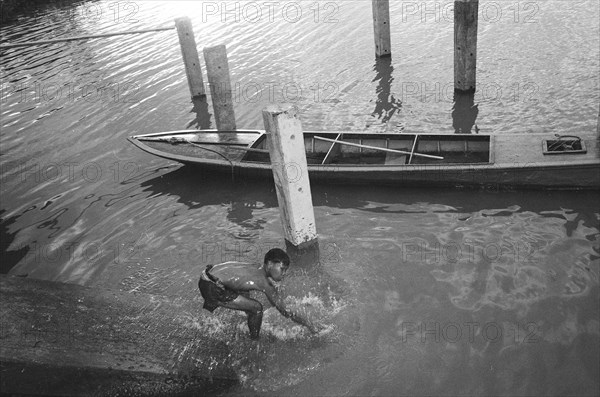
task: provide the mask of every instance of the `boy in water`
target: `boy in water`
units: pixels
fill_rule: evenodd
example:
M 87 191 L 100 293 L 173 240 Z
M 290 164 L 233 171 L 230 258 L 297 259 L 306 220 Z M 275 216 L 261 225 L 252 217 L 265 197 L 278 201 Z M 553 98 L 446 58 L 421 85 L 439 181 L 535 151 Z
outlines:
M 203 307 L 212 313 L 219 306 L 230 309 L 243 311 L 247 313 L 251 339 L 258 339 L 263 315 L 263 308 L 261 303 L 249 297 L 249 291 L 254 290 L 262 291 L 281 314 L 302 325 L 307 327 L 311 332 L 316 333 L 324 327 L 312 324 L 305 317 L 287 308 L 284 301 L 284 297 L 279 294 L 270 279 L 278 282 L 283 279 L 290 263 L 289 256 L 282 250 L 277 247 L 267 252 L 264 259 L 264 264 L 259 267 L 251 263 L 227 262 L 216 265 L 209 265 L 203 272 L 199 281 L 199 288 L 205 302 Z

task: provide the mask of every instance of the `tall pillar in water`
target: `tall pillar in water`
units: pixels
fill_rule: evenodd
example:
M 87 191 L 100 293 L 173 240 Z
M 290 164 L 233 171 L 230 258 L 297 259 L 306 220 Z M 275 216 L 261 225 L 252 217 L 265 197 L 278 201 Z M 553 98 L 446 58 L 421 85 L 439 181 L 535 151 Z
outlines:
M 374 34 L 376 54 L 377 57 L 391 56 L 390 20 L 389 5 L 389 0 L 372 0 L 373 23 L 374 27 Z
M 227 54 L 225 45 L 218 45 L 216 46 L 204 48 L 204 55 L 212 101 L 216 125 L 218 130 L 225 131 L 231 131 L 236 130 L 236 125 L 232 94 L 232 89 Z
M 478 0 L 455 0 L 454 5 L 454 86 L 456 91 L 470 92 L 474 92 L 476 88 L 476 64 L 477 42 L 478 10 Z
M 202 76 L 202 72 L 198 53 L 193 31 L 191 21 L 188 17 L 176 18 L 175 23 L 178 35 L 182 54 L 190 91 L 192 98 L 204 96 L 205 92 Z
M 317 236 L 310 184 L 309 181 L 303 132 L 297 108 L 292 105 L 287 104 L 283 105 L 270 105 L 263 112 L 263 118 L 265 129 L 268 134 L 267 139 L 283 228 L 286 242 L 297 248 L 305 247 L 317 242 Z

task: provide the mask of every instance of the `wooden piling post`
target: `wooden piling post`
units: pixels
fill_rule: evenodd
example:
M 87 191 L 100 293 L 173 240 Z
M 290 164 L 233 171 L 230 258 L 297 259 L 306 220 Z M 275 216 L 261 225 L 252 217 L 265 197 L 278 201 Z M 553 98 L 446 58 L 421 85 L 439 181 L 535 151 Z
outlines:
M 283 105 L 270 105 L 262 112 L 265 129 L 268 134 L 267 140 L 275 183 L 286 243 L 298 248 L 311 246 L 317 242 L 317 237 L 307 165 L 303 132 L 297 108 L 292 105 L 287 104 Z
M 478 0 L 455 0 L 454 5 L 454 81 L 455 91 L 474 92 L 476 87 L 476 62 L 477 40 L 478 12 Z
M 389 0 L 372 0 L 372 8 L 374 29 L 374 33 L 376 56 L 379 57 L 391 56 L 390 20 L 389 5 Z
M 219 46 L 208 47 L 203 49 L 208 79 L 215 117 L 216 125 L 218 130 L 236 130 L 236 124 L 232 97 L 232 93 L 227 54 L 225 45 L 217 45 Z
M 205 91 L 202 76 L 201 66 L 193 31 L 191 21 L 188 17 L 184 17 L 180 18 L 176 18 L 175 23 L 179 38 L 183 60 L 184 62 L 189 87 L 192 98 L 196 97 L 205 96 Z

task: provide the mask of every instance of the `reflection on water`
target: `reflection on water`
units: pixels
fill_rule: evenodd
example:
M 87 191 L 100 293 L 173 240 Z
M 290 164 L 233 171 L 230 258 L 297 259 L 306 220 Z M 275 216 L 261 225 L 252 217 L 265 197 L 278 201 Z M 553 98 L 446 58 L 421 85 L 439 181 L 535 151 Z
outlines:
M 191 112 L 196 114 L 195 119 L 191 121 L 186 125 L 186 129 L 207 129 L 211 128 L 211 116 L 208 109 L 209 104 L 205 97 L 192 97 L 193 107 Z
M 463 134 L 471 133 L 473 127 L 475 124 L 475 131 L 477 134 L 478 129 L 475 123 L 477 119 L 478 111 L 478 105 L 474 105 L 474 93 L 464 93 L 454 92 L 454 107 L 452 112 L 453 126 L 456 134 L 464 133 Z
M 0 62 L 1 94 L 0 174 L 2 185 L 0 208 L 1 269 L 2 273 L 160 295 L 190 304 L 180 320 L 214 336 L 232 355 L 228 358 L 243 386 L 227 393 L 266 391 L 295 395 L 499 395 L 588 395 L 598 390 L 599 332 L 600 217 L 594 193 L 498 192 L 471 190 L 428 190 L 375 187 L 364 188 L 312 185 L 322 261 L 313 274 L 299 267 L 284 287 L 307 310 L 338 326 L 334 335 L 312 339 L 270 309 L 265 326 L 265 341 L 256 354 L 244 334 L 242 315 L 224 310 L 198 320 L 201 303 L 196 284 L 200 271 L 207 265 L 228 260 L 261 261 L 268 248 L 284 247 L 275 190 L 271 181 L 231 179 L 229 175 L 213 175 L 148 155 L 125 142 L 128 135 L 191 128 L 212 127 L 211 98 L 191 101 L 175 33 L 161 33 L 3 50 Z M 109 0 L 38 7 L 0 28 L 1 41 L 41 40 L 55 37 L 169 26 L 177 16 L 190 15 L 200 47 L 227 44 L 238 126 L 262 129 L 261 108 L 278 101 L 298 104 L 306 130 L 348 129 L 374 131 L 515 133 L 530 131 L 567 134 L 596 129 L 598 113 L 598 2 L 586 1 L 576 6 L 557 1 L 540 2 L 534 23 L 515 22 L 514 3 L 498 4 L 502 17 L 499 21 L 480 20 L 478 90 L 474 96 L 448 96 L 446 87 L 452 80 L 452 24 L 439 17 L 419 21 L 419 13 L 403 15 L 403 2 L 392 2 L 393 58 L 374 61 L 369 2 L 300 2 L 304 16 L 293 24 L 278 16 L 234 23 L 202 14 L 202 2 L 139 2 L 115 15 L 115 3 Z M 324 24 L 326 15 L 337 21 Z
M 394 69 L 390 57 L 386 57 L 377 59 L 374 68 L 377 73 L 374 79 L 378 84 L 376 91 L 377 97 L 374 110 L 372 114 L 380 123 L 385 124 L 391 119 L 392 119 L 395 113 L 401 109 L 402 105 L 402 101 L 393 95 L 391 89 L 391 85 L 394 79 L 392 77 Z

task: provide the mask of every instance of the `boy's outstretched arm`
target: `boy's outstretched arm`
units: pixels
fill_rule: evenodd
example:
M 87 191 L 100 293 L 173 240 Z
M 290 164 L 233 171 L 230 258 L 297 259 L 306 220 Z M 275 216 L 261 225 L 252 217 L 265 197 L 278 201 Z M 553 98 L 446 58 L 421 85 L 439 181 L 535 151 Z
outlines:
M 289 318 L 293 321 L 306 327 L 313 333 L 317 333 L 322 326 L 316 326 L 313 324 L 306 318 L 300 314 L 288 308 L 287 307 L 282 296 L 280 295 L 274 287 L 269 285 L 264 291 L 268 299 L 277 309 L 283 316 Z

